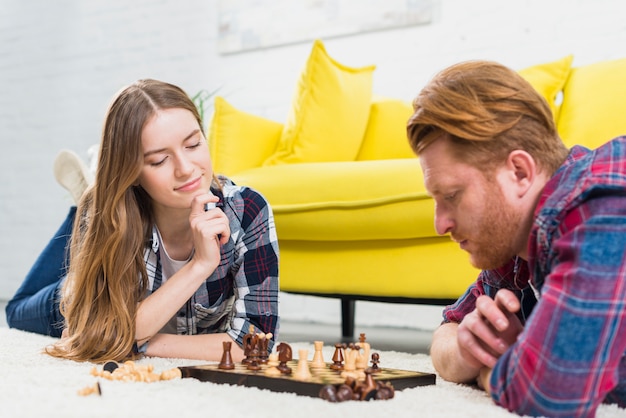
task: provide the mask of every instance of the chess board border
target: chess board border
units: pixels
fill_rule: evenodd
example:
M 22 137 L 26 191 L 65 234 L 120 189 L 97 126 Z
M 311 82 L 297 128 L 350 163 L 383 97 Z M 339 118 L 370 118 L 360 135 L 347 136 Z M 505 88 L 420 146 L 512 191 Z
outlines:
M 331 375 L 337 373 L 336 379 L 320 382 L 318 378 L 310 381 L 298 380 L 289 375 L 273 376 L 266 376 L 263 370 L 251 371 L 242 368 L 246 367 L 239 364 L 235 370 L 223 370 L 218 368 L 216 363 L 206 365 L 179 367 L 183 378 L 194 378 L 202 381 L 220 384 L 226 384 L 270 390 L 274 392 L 283 392 L 294 393 L 301 396 L 318 397 L 322 387 L 328 384 L 340 385 L 342 379 L 338 372 L 328 369 L 321 372 Z M 436 379 L 436 374 L 387 368 L 381 368 L 379 372 L 373 375 L 375 381 L 390 382 L 396 391 L 421 386 L 435 385 Z M 297 362 L 290 362 L 290 365 L 294 371 Z

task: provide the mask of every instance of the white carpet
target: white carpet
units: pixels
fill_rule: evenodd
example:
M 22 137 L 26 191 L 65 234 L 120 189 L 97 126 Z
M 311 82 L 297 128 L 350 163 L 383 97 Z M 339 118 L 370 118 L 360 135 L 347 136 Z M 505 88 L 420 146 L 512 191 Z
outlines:
M 0 327 L 0 416 L 5 417 L 157 417 L 198 416 L 219 418 L 237 416 L 248 418 L 273 417 L 357 417 L 362 418 L 387 416 L 466 417 L 478 417 L 483 418 L 516 416 L 497 406 L 482 392 L 469 386 L 451 384 L 438 378 L 436 385 L 397 391 L 394 399 L 386 401 L 331 403 L 318 399 L 263 390 L 202 382 L 189 378 L 150 383 L 110 381 L 93 377 L 90 373 L 93 364 L 56 359 L 41 353 L 42 348 L 55 339 Z M 434 372 L 430 359 L 427 355 L 392 352 L 381 352 L 381 367 Z M 200 361 L 148 358 L 138 362 L 153 364 L 157 372 L 175 367 L 204 363 Z M 603 418 L 626 416 L 624 409 L 603 405 L 596 416 Z M 103 395 L 79 396 L 76 391 L 92 384 L 100 382 Z M 313 350 L 312 344 L 291 344 L 296 354 L 298 348 L 307 348 L 312 356 Z M 326 361 L 330 361 L 334 349 L 330 345 L 323 350 Z

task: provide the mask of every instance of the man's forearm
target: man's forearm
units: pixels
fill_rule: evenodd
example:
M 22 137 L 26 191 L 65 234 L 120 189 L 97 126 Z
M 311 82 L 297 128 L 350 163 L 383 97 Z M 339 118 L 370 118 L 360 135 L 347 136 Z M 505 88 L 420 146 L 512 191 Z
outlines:
M 457 332 L 458 324 L 454 323 L 448 323 L 440 326 L 434 333 L 430 352 L 434 367 L 439 375 L 444 379 L 452 382 L 461 383 L 471 383 L 475 381 L 479 374 L 479 368 L 474 367 L 464 360 L 461 355 L 457 341 Z

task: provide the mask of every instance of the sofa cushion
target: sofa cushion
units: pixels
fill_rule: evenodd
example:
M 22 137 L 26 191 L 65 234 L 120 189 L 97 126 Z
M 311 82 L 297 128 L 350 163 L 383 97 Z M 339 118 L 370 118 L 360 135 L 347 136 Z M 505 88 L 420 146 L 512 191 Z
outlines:
M 455 299 L 462 295 L 469 285 L 474 281 L 480 272 L 469 263 L 469 255 L 448 237 L 386 240 L 346 241 L 304 241 L 280 240 L 280 286 L 282 291 L 321 294 L 365 295 L 375 297 L 399 297 L 429 299 Z
M 558 60 L 528 67 L 517 72 L 530 83 L 546 100 L 553 114 L 555 121 L 558 120 L 559 107 L 557 103 L 557 96 L 561 93 L 570 73 L 573 55 L 568 55 Z
M 238 173 L 231 178 L 238 184 L 250 186 L 264 195 L 271 204 L 275 217 L 278 236 L 283 240 L 330 241 L 419 238 L 436 236 L 434 228 L 434 206 L 423 185 L 423 178 L 418 158 L 408 159 L 296 164 L 257 168 Z
M 214 101 L 214 111 L 209 130 L 209 144 L 213 165 L 214 172 L 229 176 L 240 171 L 254 167 L 258 167 L 275 149 L 283 129 L 283 124 L 269 120 L 238 110 L 221 97 L 216 97 Z
M 288 163 L 322 162 L 333 161 L 349 161 L 354 160 L 359 150 L 369 115 L 372 89 L 372 77 L 375 66 L 353 68 L 340 64 L 328 55 L 322 41 L 314 41 L 312 50 L 300 78 L 287 121 L 276 152 L 265 161 L 265 165 L 274 165 Z
M 617 136 L 626 135 L 626 119 L 623 108 L 626 95 L 626 59 L 620 59 L 601 62 L 589 65 L 574 68 L 564 89 L 564 97 L 558 121 L 558 130 L 561 137 L 568 146 L 580 144 L 590 148 L 595 148 Z
M 369 118 L 362 144 L 356 159 L 361 160 L 391 159 L 404 158 L 416 158 L 408 142 L 406 128 L 407 122 L 413 111 L 412 105 L 408 102 L 402 100 L 380 97 L 375 97 L 371 104 Z

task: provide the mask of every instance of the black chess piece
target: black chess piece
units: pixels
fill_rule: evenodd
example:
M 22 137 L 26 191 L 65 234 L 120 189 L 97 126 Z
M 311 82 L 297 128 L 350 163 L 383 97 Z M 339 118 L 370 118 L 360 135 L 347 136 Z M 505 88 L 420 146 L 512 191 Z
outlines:
M 234 369 L 235 365 L 232 359 L 231 350 L 232 342 L 228 341 L 223 341 L 223 354 L 220 362 L 218 365 L 218 369 L 230 370 Z
M 333 362 L 334 363 L 329 366 L 330 369 L 338 371 L 339 370 L 343 370 L 344 366 L 343 365 L 344 358 L 343 351 L 344 345 L 340 343 L 336 343 L 338 344 L 335 344 L 335 351 L 332 358 Z
M 367 369 L 370 370 L 371 370 L 372 373 L 377 373 L 381 370 L 380 369 L 378 365 L 380 361 L 380 357 L 378 353 L 373 353 L 371 356 L 371 367 Z
M 282 374 L 291 374 L 292 370 L 288 365 L 287 367 L 287 362 L 291 361 L 293 357 L 292 356 L 292 349 L 290 345 L 283 342 L 278 345 L 277 349 L 279 361 L 280 362 L 277 368 Z

